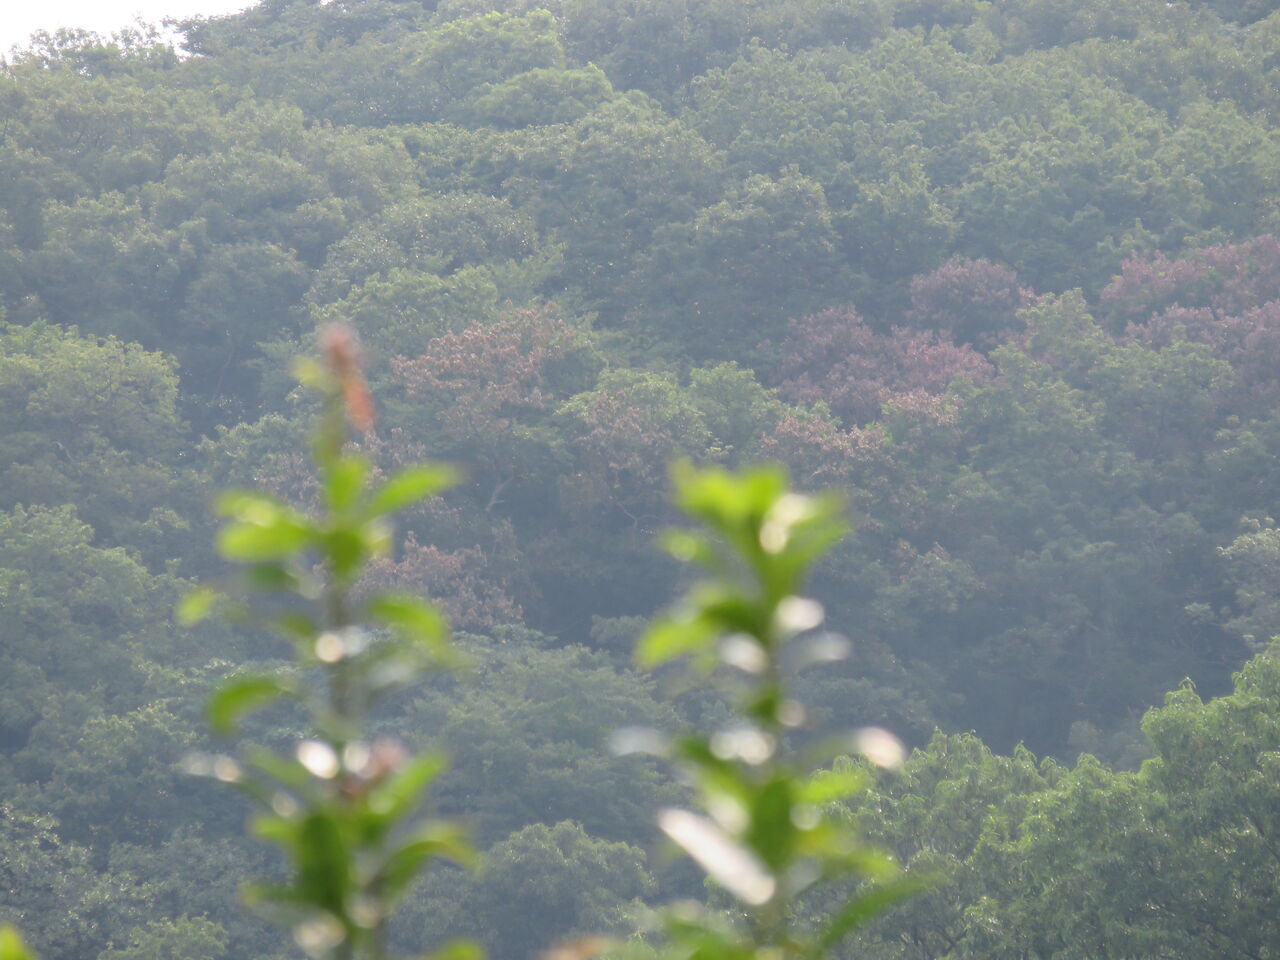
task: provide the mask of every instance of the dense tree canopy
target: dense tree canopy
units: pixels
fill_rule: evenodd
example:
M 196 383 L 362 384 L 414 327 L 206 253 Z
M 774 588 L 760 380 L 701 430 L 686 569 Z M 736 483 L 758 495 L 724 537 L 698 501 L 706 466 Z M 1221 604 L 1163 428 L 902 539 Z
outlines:
M 405 945 L 461 932 L 516 960 L 564 933 L 627 929 L 652 901 L 701 890 L 645 847 L 650 812 L 683 790 L 645 762 L 607 753 L 610 728 L 719 718 L 723 704 L 628 665 L 631 643 L 681 579 L 652 541 L 669 520 L 668 462 L 783 461 L 804 489 L 837 488 L 856 528 L 819 568 L 815 590 L 855 656 L 797 681 L 813 711 L 835 726 L 885 725 L 922 749 L 855 814 L 906 863 L 952 876 L 857 947 L 884 957 L 1272 956 L 1275 689 L 1271 637 L 1280 633 L 1280 131 L 1280 12 L 1270 0 L 547 0 L 263 0 L 238 15 L 180 23 L 180 52 L 149 34 L 39 36 L 0 65 L 0 914 L 20 922 L 46 960 L 286 956 L 267 930 L 233 908 L 237 880 L 272 868 L 240 838 L 241 808 L 183 777 L 181 757 L 205 744 L 200 700 L 227 671 L 272 663 L 281 649 L 237 627 L 176 628 L 169 611 L 186 586 L 226 576 L 209 547 L 212 492 L 251 485 L 303 504 L 318 498 L 299 451 L 314 408 L 286 372 L 322 324 L 346 319 L 359 331 L 381 420 L 358 444 L 379 478 L 426 455 L 455 462 L 465 479 L 439 500 L 414 508 L 360 587 L 430 593 L 465 635 L 476 669 L 387 703 L 376 723 L 458 757 L 440 785 L 442 805 L 475 821 L 491 871 L 424 882 L 394 934 Z M 290 735 L 292 717 L 268 711 L 249 726 L 262 743 Z

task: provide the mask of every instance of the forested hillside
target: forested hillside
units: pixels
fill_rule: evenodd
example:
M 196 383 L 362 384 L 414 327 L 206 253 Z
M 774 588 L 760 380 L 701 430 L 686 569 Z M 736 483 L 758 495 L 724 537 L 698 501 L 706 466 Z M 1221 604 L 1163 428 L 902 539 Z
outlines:
M 849 958 L 1274 958 L 1280 735 L 1280 563 L 1280 4 L 1263 0 L 264 0 L 238 16 L 180 23 L 177 51 L 152 34 L 38 36 L 0 71 L 0 919 L 16 921 L 46 960 L 232 960 L 297 952 L 236 905 L 236 884 L 273 866 L 244 832 L 240 801 L 182 770 L 182 757 L 208 744 L 202 707 L 212 685 L 233 670 L 277 664 L 285 649 L 245 627 L 174 625 L 174 602 L 195 583 L 223 577 L 209 504 L 218 489 L 261 486 L 305 507 L 318 497 L 303 451 L 316 406 L 287 373 L 322 324 L 345 319 L 360 332 L 381 422 L 361 444 L 380 476 L 426 457 L 457 464 L 464 482 L 409 513 L 363 586 L 428 594 L 446 611 L 476 666 L 391 699 L 379 728 L 454 756 L 440 808 L 471 819 L 488 865 L 483 874 L 431 873 L 414 892 L 394 934 L 406 954 L 459 934 L 478 937 L 496 960 L 522 960 L 570 932 L 631 931 L 648 905 L 705 893 L 694 873 L 655 854 L 652 812 L 686 790 L 649 759 L 608 753 L 610 730 L 715 721 L 724 704 L 631 665 L 635 638 L 683 582 L 653 539 L 670 521 L 668 463 L 785 463 L 800 489 L 839 491 L 855 529 L 819 567 L 814 591 L 855 653 L 798 681 L 826 727 L 885 726 L 920 750 L 848 811 L 905 863 L 951 877 L 846 946 Z M 267 711 L 248 726 L 262 743 L 296 736 L 290 715 Z

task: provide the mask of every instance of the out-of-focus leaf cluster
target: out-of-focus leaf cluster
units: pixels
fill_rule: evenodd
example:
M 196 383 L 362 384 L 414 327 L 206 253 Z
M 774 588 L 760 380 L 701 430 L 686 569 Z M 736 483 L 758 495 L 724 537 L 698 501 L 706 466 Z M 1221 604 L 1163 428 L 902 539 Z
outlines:
M 35 960 L 34 955 L 28 950 L 19 934 L 10 925 L 0 926 L 0 960 Z
M 244 898 L 290 924 L 297 945 L 314 957 L 384 957 L 387 920 L 422 868 L 434 858 L 469 866 L 473 857 L 460 824 L 440 819 L 414 820 L 426 790 L 447 764 L 438 753 L 413 757 L 399 740 L 366 736 L 368 709 L 378 697 L 410 683 L 426 669 L 456 665 L 445 619 L 432 605 L 415 597 L 385 591 L 358 597 L 354 589 L 368 560 L 387 554 L 391 543 L 390 515 L 442 490 L 454 481 L 453 471 L 441 465 L 413 465 L 375 484 L 369 459 L 347 448 L 347 422 L 368 433 L 374 421 L 351 334 L 340 329 L 322 333 L 322 360 L 299 365 L 300 380 L 323 393 L 324 407 L 311 445 L 320 481 L 320 508 L 313 515 L 260 492 L 231 491 L 218 498 L 218 510 L 227 520 L 217 540 L 222 556 L 243 566 L 232 591 L 202 587 L 181 602 L 179 619 L 194 623 L 221 605 L 234 616 L 263 622 L 293 643 L 293 663 L 277 672 L 239 675 L 227 680 L 210 698 L 207 717 L 216 734 L 234 735 L 247 714 L 285 700 L 302 707 L 310 735 L 285 752 L 249 745 L 238 756 L 191 756 L 187 767 L 236 785 L 257 803 L 251 832 L 284 851 L 292 870 L 286 883 L 248 885 Z M 449 948 L 466 953 L 472 948 L 462 944 Z
M 739 474 L 679 465 L 675 471 L 678 505 L 701 526 L 668 533 L 665 545 L 673 555 L 706 571 L 674 609 L 656 622 L 640 642 L 637 659 L 650 668 L 687 656 L 699 671 L 723 683 L 740 716 L 730 726 L 713 732 L 691 732 L 668 743 L 649 731 L 623 731 L 616 739 L 619 750 L 646 750 L 667 755 L 696 790 L 703 812 L 671 808 L 660 813 L 661 830 L 742 906 L 743 923 L 686 904 L 666 914 L 665 931 L 671 955 L 690 958 L 821 957 L 853 929 L 920 885 L 918 879 L 905 877 L 889 857 L 867 845 L 835 805 L 869 785 L 866 767 L 848 765 L 827 770 L 825 763 L 840 753 L 861 753 L 874 762 L 891 767 L 901 762 L 901 744 L 886 731 L 869 729 L 825 740 L 808 736 L 805 706 L 790 696 L 789 677 L 804 666 L 845 656 L 849 644 L 841 637 L 813 632 L 823 624 L 822 606 L 802 593 L 807 572 L 845 530 L 837 498 L 793 493 L 782 469 L 764 468 Z M 796 921 L 796 902 L 824 883 L 861 880 L 855 895 L 814 927 Z M 811 740 L 803 749 L 792 741 Z

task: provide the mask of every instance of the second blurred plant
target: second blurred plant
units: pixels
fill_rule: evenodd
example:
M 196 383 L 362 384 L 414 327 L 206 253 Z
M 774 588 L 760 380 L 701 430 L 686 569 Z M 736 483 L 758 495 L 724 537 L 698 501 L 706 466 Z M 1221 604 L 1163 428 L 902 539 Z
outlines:
M 702 568 L 705 575 L 669 613 L 654 624 L 640 643 L 637 660 L 647 668 L 688 657 L 694 669 L 722 685 L 738 717 L 730 727 L 713 732 L 692 732 L 667 743 L 650 731 L 622 731 L 617 748 L 666 754 L 695 789 L 703 811 L 667 809 L 658 817 L 661 830 L 737 901 L 740 908 L 725 914 L 690 904 L 668 910 L 665 925 L 668 956 L 706 960 L 819 960 L 859 925 L 921 885 L 903 874 L 887 856 L 869 847 L 836 808 L 837 802 L 867 786 L 868 770 L 853 764 L 826 765 L 835 756 L 857 752 L 879 766 L 896 766 L 902 759 L 902 745 L 886 730 L 866 729 L 824 739 L 806 731 L 806 709 L 789 692 L 788 676 L 807 667 L 845 657 L 848 641 L 821 631 L 823 608 L 802 592 L 807 572 L 845 530 L 838 501 L 830 496 L 803 496 L 790 491 L 782 470 L 765 468 L 741 474 L 683 466 L 675 470 L 677 503 L 700 527 L 668 533 L 665 547 L 678 559 Z M 809 923 L 799 921 L 798 902 L 840 882 L 856 887 L 828 916 Z
M 375 416 L 352 332 L 338 325 L 321 331 L 320 358 L 300 362 L 296 372 L 304 385 L 321 393 L 322 409 L 311 447 L 320 489 L 320 506 L 312 515 L 260 492 L 234 491 L 222 495 L 217 505 L 227 520 L 218 541 L 222 556 L 243 566 L 232 590 L 198 589 L 184 598 L 178 617 L 192 623 L 218 607 L 229 614 L 262 622 L 290 641 L 294 658 L 282 671 L 232 677 L 210 698 L 209 720 L 215 734 L 231 736 L 247 713 L 284 699 L 302 706 L 310 735 L 284 752 L 248 745 L 235 756 L 190 757 L 191 769 L 237 785 L 256 803 L 252 832 L 283 850 L 291 868 L 286 882 L 248 886 L 246 899 L 291 928 L 297 944 L 313 957 L 383 959 L 388 918 L 421 869 L 435 857 L 467 865 L 473 856 L 460 826 L 447 820 L 417 818 L 423 794 L 446 763 L 438 753 L 414 757 L 395 739 L 365 737 L 368 711 L 377 699 L 414 681 L 425 670 L 452 667 L 456 662 L 444 619 L 432 605 L 412 596 L 388 593 L 358 596 L 355 589 L 366 562 L 391 548 L 390 515 L 446 488 L 454 481 L 450 468 L 430 464 L 411 467 L 374 484 L 370 461 L 347 445 L 349 428 L 371 434 Z M 453 944 L 451 957 L 476 953 L 468 944 Z

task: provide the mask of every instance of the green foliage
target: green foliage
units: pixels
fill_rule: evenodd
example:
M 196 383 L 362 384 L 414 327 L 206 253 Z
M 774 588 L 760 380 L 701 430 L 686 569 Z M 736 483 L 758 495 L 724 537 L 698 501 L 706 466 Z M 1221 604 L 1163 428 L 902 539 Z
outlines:
M 181 918 L 173 921 L 149 923 L 145 928 L 140 928 L 131 933 L 129 946 L 111 948 L 99 955 L 99 960 L 219 960 L 226 954 L 226 935 L 217 924 L 202 918 Z
M 516 129 L 536 125 L 573 122 L 589 113 L 600 104 L 612 98 L 614 91 L 606 74 L 592 63 L 581 69 L 565 69 L 543 68 L 526 71 L 488 89 L 475 99 L 472 110 L 480 124 L 494 127 Z
M 29 952 L 18 933 L 10 926 L 6 925 L 0 928 L 0 960 L 34 960 L 34 956 Z
M 606 656 L 578 647 L 547 649 L 510 639 L 466 643 L 476 664 L 473 675 L 429 691 L 405 711 L 406 729 L 447 749 L 456 760 L 437 785 L 441 809 L 466 814 L 480 842 L 488 843 L 535 823 L 577 822 L 592 836 L 639 845 L 651 838 L 650 812 L 661 803 L 677 801 L 680 792 L 646 758 L 610 756 L 604 743 L 606 731 L 629 726 L 668 726 L 676 721 L 672 708 L 661 701 L 654 685 L 611 663 Z
M 94 546 L 91 529 L 79 521 L 70 507 L 17 509 L 0 515 L 0 542 L 4 549 L 0 588 L 5 613 L 0 620 L 0 665 L 0 748 L 6 753 L 23 748 L 43 716 L 56 712 L 58 703 L 87 697 L 89 703 L 115 709 L 136 706 L 145 696 L 145 662 L 170 658 L 175 652 L 174 638 L 165 629 L 163 619 L 182 586 L 170 575 L 153 575 L 123 548 Z
M 384 696 L 367 718 L 374 731 L 461 756 L 432 786 L 446 814 L 472 814 L 485 847 L 530 829 L 517 846 L 559 864 L 535 826 L 579 822 L 587 837 L 555 842 L 589 864 L 602 844 L 639 843 L 647 805 L 684 799 L 648 760 L 604 756 L 599 727 L 724 723 L 724 698 L 635 679 L 616 658 L 678 577 L 649 542 L 670 515 L 663 462 L 675 453 L 722 465 L 776 458 L 807 486 L 838 485 L 859 525 L 814 568 L 811 589 L 857 656 L 788 681 L 818 727 L 875 723 L 923 743 L 935 725 L 1068 758 L 1085 748 L 1130 768 L 1149 751 L 1137 717 L 1184 675 L 1213 692 L 1276 631 L 1272 516 L 1280 493 L 1277 225 L 1277 19 L 1270 0 L 1072 0 L 556 0 L 542 8 L 522 0 L 268 0 L 234 16 L 184 23 L 187 58 L 145 31 L 108 39 L 73 31 L 40 38 L 0 69 L 0 415 L 0 801 L 40 839 L 4 844 L 36 885 L 5 887 L 0 906 L 45 957 L 187 949 L 154 922 L 217 924 L 228 956 L 273 955 L 271 935 L 230 906 L 236 877 L 272 874 L 268 856 L 240 838 L 238 801 L 179 776 L 173 761 L 204 743 L 199 703 L 228 672 L 243 680 L 219 701 L 217 724 L 275 748 L 298 739 L 297 700 L 317 696 L 318 665 L 277 676 L 295 639 L 262 641 L 222 622 L 174 629 L 167 615 L 187 576 L 207 584 L 181 607 L 184 620 L 225 609 L 201 506 L 211 489 L 267 489 L 269 498 L 237 497 L 227 546 L 244 557 L 264 613 L 300 629 L 322 553 L 347 570 L 353 619 L 373 593 L 431 594 L 456 625 L 490 635 L 462 643 L 480 664 L 472 687 L 443 676 L 423 696 Z M 872 836 L 924 871 L 937 858 L 958 880 L 920 897 L 864 951 L 875 956 L 1266 956 L 1270 928 L 1247 912 L 1270 895 L 1231 867 L 1230 857 L 1256 868 L 1241 838 L 1159 813 L 1178 790 L 1084 764 L 1076 771 L 935 740 L 920 770 L 851 800 Z M 314 404 L 282 371 L 317 327 L 342 319 L 361 330 L 384 423 L 347 450 L 367 458 L 367 490 L 431 452 L 459 461 L 468 479 L 440 499 L 408 504 L 433 478 L 410 472 L 375 506 L 352 462 L 326 491 L 297 452 Z M 484 927 L 467 902 L 527 902 L 546 940 L 633 912 L 632 852 L 619 851 L 616 876 L 578 864 L 563 874 L 611 891 L 588 910 L 501 877 L 429 876 L 392 939 L 406 952 L 463 933 L 518 952 L 515 914 Z M 438 619 L 393 596 L 370 638 L 416 633 L 420 662 L 441 653 Z M 816 930 L 853 887 L 836 885 L 793 902 L 796 923 Z M 661 868 L 654 899 L 693 892 L 686 870 Z M 1215 938 L 1201 920 L 1240 915 L 1239 927 Z M 313 519 L 337 503 L 350 537 Z M 374 515 L 403 506 L 396 535 Z M 1062 825 L 1022 810 L 1037 797 Z M 1143 885 L 1128 860 L 1169 881 Z M 1187 899 L 1182 877 L 1217 900 Z M 214 949 L 191 925 L 194 952 Z
M 820 184 L 788 168 L 778 180 L 761 175 L 750 177 L 722 200 L 697 212 L 688 223 L 668 225 L 656 232 L 634 276 L 636 315 L 661 328 L 682 328 L 680 337 L 689 353 L 699 359 L 709 356 L 745 358 L 759 340 L 781 332 L 773 327 L 781 318 L 811 311 L 836 296 L 834 291 L 848 281 L 840 269 L 837 234 Z
M 533 72 L 563 67 L 564 55 L 552 17 L 546 10 L 537 10 L 523 16 L 489 13 L 478 17 L 448 22 L 427 37 L 418 62 L 425 96 L 434 98 L 433 106 L 443 107 L 441 119 L 453 119 L 449 104 L 464 102 L 474 97 L 482 101 L 493 95 L 494 89 Z M 497 93 L 499 102 L 504 95 Z M 485 107 L 479 106 L 482 116 Z
M 1246 518 L 1245 531 L 1221 551 L 1236 590 L 1238 614 L 1224 625 L 1256 650 L 1264 648 L 1280 634 L 1280 593 L 1277 587 L 1280 582 L 1280 533 L 1270 519 Z
M 1273 760 L 1280 706 L 1275 646 L 1254 658 L 1235 678 L 1235 691 L 1206 703 L 1188 684 L 1168 695 L 1164 706 L 1149 711 L 1141 724 L 1154 754 L 1137 772 L 1114 772 L 1086 754 L 1071 769 L 1017 749 L 1011 757 L 994 756 L 976 737 L 939 735 L 905 762 L 901 775 L 848 802 L 849 813 L 875 839 L 891 848 L 908 868 L 943 872 L 949 879 L 857 936 L 849 955 L 976 958 L 1021 953 L 1039 956 L 1265 956 L 1275 932 L 1266 891 L 1274 880 L 1275 860 L 1269 839 L 1276 787 Z
M 26 816 L 7 806 L 0 806 L 0 835 L 5 855 L 0 867 L 0 939 L 11 953 L 19 949 L 19 942 L 8 925 L 13 924 L 46 956 L 93 956 L 108 942 L 139 921 L 147 906 L 147 890 L 132 877 L 105 872 L 94 864 L 86 848 L 61 841 L 55 831 L 56 824 L 51 818 Z
M 672 957 L 823 957 L 849 934 L 919 884 L 901 877 L 893 861 L 863 844 L 854 828 L 832 815 L 831 804 L 865 787 L 865 772 L 850 766 L 827 770 L 814 767 L 815 748 L 797 752 L 787 741 L 806 722 L 805 707 L 790 697 L 784 671 L 845 656 L 847 641 L 830 634 L 811 634 L 824 620 L 820 604 L 800 594 L 807 571 L 843 532 L 835 499 L 790 493 L 780 470 L 762 469 L 741 474 L 677 467 L 677 504 L 705 529 L 672 531 L 666 548 L 680 560 L 696 564 L 708 574 L 671 613 L 654 624 L 638 646 L 637 659 L 649 667 L 688 656 L 701 670 L 732 669 L 730 692 L 738 718 L 733 725 L 712 733 L 691 732 L 672 743 L 668 751 L 693 785 L 707 816 L 672 807 L 658 816 L 662 831 L 740 904 L 745 923 L 683 909 L 670 912 L 665 925 Z M 850 875 L 872 881 L 808 929 L 791 916 L 793 902 Z M 837 743 L 836 750 L 858 748 L 874 762 L 893 767 L 901 763 L 901 744 L 886 731 L 868 728 Z M 622 735 L 622 747 L 645 734 Z
M 488 850 L 485 869 L 491 880 L 477 887 L 466 903 L 494 956 L 517 956 L 569 934 L 625 933 L 634 928 L 635 919 L 643 906 L 639 898 L 651 891 L 654 882 L 647 872 L 643 850 L 623 843 L 612 843 L 591 837 L 577 823 L 565 821 L 552 826 L 531 824 Z
M 209 721 L 217 733 L 230 734 L 245 715 L 284 697 L 301 703 L 311 735 L 288 753 L 249 747 L 243 765 L 229 756 L 191 759 L 193 769 L 237 785 L 261 807 L 251 826 L 257 838 L 282 848 L 292 874 L 284 884 L 256 884 L 245 891 L 250 903 L 270 908 L 292 928 L 297 944 L 313 956 L 383 957 L 388 917 L 426 863 L 441 858 L 467 863 L 472 854 L 457 824 L 439 818 L 412 822 L 424 791 L 445 765 L 439 754 L 410 755 L 396 739 L 366 739 L 365 718 L 375 700 L 413 681 L 420 669 L 454 663 L 443 618 L 431 606 L 416 598 L 379 593 L 357 599 L 351 592 L 368 560 L 385 552 L 389 542 L 388 515 L 439 491 L 452 481 L 452 472 L 441 466 L 411 466 L 370 488 L 368 460 L 346 449 L 346 420 L 367 433 L 372 430 L 374 413 L 350 329 L 335 326 L 323 334 L 324 360 L 299 363 L 300 379 L 323 394 L 323 414 L 313 438 L 313 453 L 320 479 L 322 512 L 314 518 L 265 495 L 243 492 L 224 493 L 219 508 L 229 518 L 218 539 L 222 554 L 246 567 L 239 580 L 242 593 L 278 598 L 266 621 L 294 644 L 292 668 L 272 675 L 242 675 L 226 681 L 209 700 Z M 207 613 L 207 597 L 186 601 L 183 612 L 192 617 Z
M 176 555 L 190 524 L 181 514 L 190 511 L 191 495 L 180 487 L 192 477 L 175 462 L 185 440 L 185 427 L 178 415 L 178 384 L 171 360 L 113 338 L 99 339 L 40 323 L 28 327 L 6 326 L 0 334 L 0 406 L 4 427 L 0 443 L 5 510 L 21 504 L 31 507 L 76 504 L 77 512 L 108 543 L 143 549 L 149 558 L 168 559 Z

